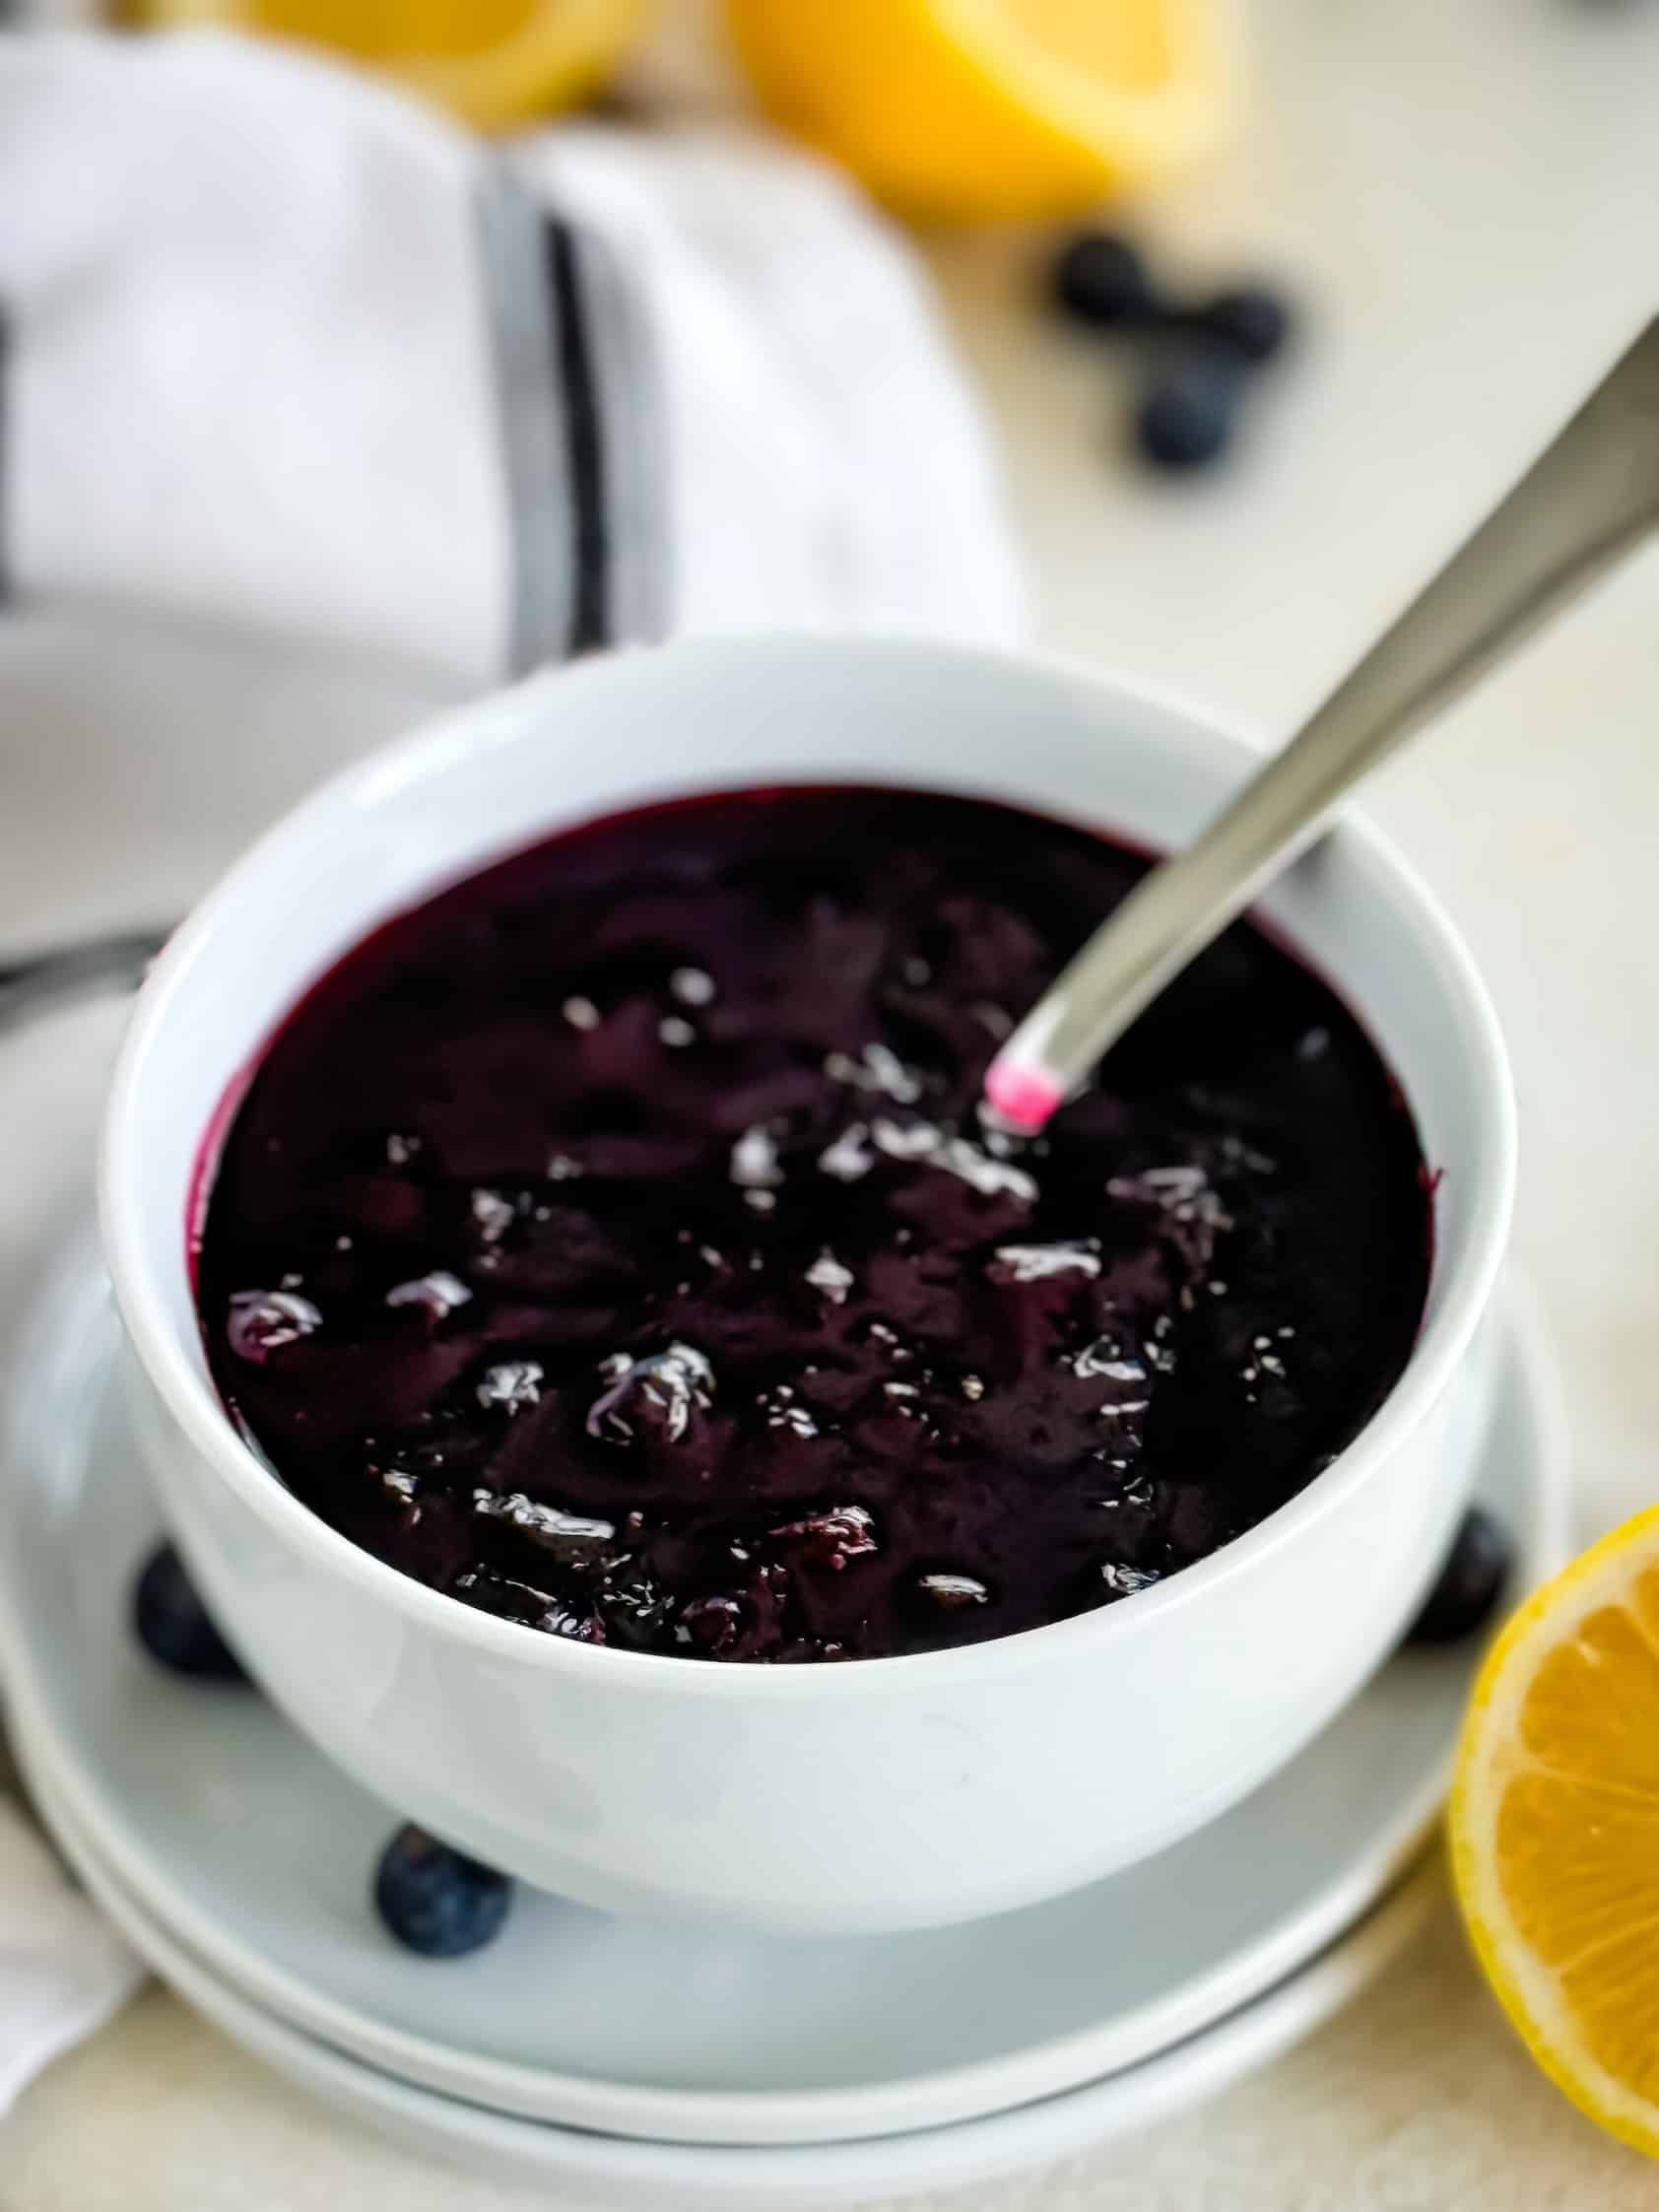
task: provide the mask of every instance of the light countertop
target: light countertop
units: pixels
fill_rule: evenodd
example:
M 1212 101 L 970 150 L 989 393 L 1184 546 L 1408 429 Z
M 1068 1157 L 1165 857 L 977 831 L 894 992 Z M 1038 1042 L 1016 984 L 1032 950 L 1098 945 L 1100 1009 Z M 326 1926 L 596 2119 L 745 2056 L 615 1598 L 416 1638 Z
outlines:
M 1013 502 L 1032 559 L 1042 642 L 1176 691 L 1266 740 L 1282 735 L 1508 480 L 1659 300 L 1659 10 L 1605 0 L 1262 0 L 1254 14 L 1259 122 L 1245 150 L 1160 213 L 1157 232 L 1170 264 L 1230 275 L 1257 263 L 1292 282 L 1308 302 L 1307 341 L 1268 389 L 1234 469 L 1208 483 L 1153 485 L 1114 460 L 1125 395 L 1109 363 L 1028 312 L 1029 245 L 984 235 L 930 248 L 951 311 L 1006 435 Z M 1631 563 L 1383 777 L 1370 804 L 1453 911 L 1487 971 L 1516 1061 L 1524 1147 L 1517 1255 L 1542 1297 L 1564 1368 L 1585 1531 L 1653 1501 L 1659 1414 L 1659 1292 L 1650 1255 L 1659 1243 L 1659 549 Z M 1593 2133 L 1529 2067 L 1465 1962 L 1449 1911 L 1379 1986 L 1310 2044 L 1219 2101 L 1067 2168 L 958 2201 L 983 2212 L 1618 2212 L 1653 2201 L 1653 2171 Z M 0 944 L 43 941 L 87 922 L 174 912 L 256 825 L 354 744 L 384 737 L 416 703 L 335 668 L 314 717 L 244 692 L 232 646 L 140 630 L 108 667 L 72 666 L 74 632 L 45 620 L 0 631 Z M 120 2019 L 37 2083 L 0 2124 L 0 2212 L 547 2212 L 548 2198 L 471 2182 L 374 2141 L 270 2078 L 155 1987 Z M 111 762 L 110 726 L 145 739 Z

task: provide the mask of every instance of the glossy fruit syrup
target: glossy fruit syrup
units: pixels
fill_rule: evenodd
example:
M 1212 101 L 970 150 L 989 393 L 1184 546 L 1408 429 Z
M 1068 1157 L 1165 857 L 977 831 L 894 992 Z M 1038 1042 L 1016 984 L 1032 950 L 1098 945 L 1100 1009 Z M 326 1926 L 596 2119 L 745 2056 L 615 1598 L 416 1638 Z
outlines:
M 1147 862 L 1086 833 L 986 802 L 841 787 L 720 795 L 599 821 L 497 864 L 392 922 L 352 953 L 301 1003 L 273 1041 L 228 1133 L 198 1255 L 199 1306 L 218 1382 L 234 1413 L 294 1493 L 349 1538 L 462 1604 L 586 1642 L 719 1660 L 793 1661 L 901 1654 L 1010 1634 L 1120 1600 L 1214 1551 L 1296 1494 L 1355 1435 L 1403 1370 L 1424 1308 L 1431 1204 L 1411 1115 L 1372 1045 L 1330 989 L 1251 926 L 1236 926 L 1170 989 L 1038 1141 L 1014 1140 L 981 1121 L 978 1089 L 993 1048 Z

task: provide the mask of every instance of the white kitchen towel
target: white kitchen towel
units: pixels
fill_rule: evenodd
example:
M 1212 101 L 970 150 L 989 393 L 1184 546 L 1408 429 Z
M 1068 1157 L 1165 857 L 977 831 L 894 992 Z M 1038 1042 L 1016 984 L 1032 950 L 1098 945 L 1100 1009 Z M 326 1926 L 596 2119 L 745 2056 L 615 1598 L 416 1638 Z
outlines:
M 153 40 L 60 34 L 0 40 L 0 564 L 14 592 L 110 595 L 409 654 L 482 686 L 562 654 L 684 630 L 768 626 L 903 630 L 1007 642 L 1020 631 L 1020 591 L 984 434 L 914 262 L 893 232 L 827 168 L 754 135 L 571 124 L 489 147 L 383 85 L 303 52 L 208 33 Z
M 0 36 L 0 593 L 111 596 L 404 654 L 483 686 L 557 656 L 690 629 L 781 626 L 902 630 L 1011 642 L 1021 628 L 1021 594 L 984 435 L 914 264 L 896 237 L 826 168 L 763 141 L 709 131 L 660 136 L 581 124 L 488 148 L 383 87 L 299 52 L 204 34 L 175 39 Z M 125 2000 L 139 1970 L 10 1807 L 0 1803 L 0 2104 Z
M 143 1977 L 143 1968 L 57 1865 L 44 1843 L 27 1825 L 20 1809 L 0 1795 L 0 2113 L 5 2111 L 31 2079 L 61 2052 L 94 2032 L 122 2005 Z

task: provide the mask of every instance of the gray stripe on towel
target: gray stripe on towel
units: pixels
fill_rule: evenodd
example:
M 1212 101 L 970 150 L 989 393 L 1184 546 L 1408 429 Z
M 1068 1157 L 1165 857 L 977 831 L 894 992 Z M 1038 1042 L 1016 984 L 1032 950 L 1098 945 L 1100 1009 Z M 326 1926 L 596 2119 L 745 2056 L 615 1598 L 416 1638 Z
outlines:
M 610 640 L 618 644 L 654 642 L 667 633 L 672 608 L 673 536 L 668 501 L 667 415 L 661 361 L 640 294 L 607 240 L 579 227 L 573 231 L 573 244 L 590 351 L 604 455 L 603 486 L 609 565 Z
M 568 651 L 574 606 L 570 520 L 572 497 L 554 325 L 549 309 L 544 216 L 506 167 L 495 164 L 486 174 L 477 199 L 480 253 L 494 366 L 504 488 L 511 541 L 511 599 L 506 630 L 506 672 L 514 677 Z
M 13 431 L 10 380 L 13 351 L 11 326 L 5 308 L 0 305 L 0 603 L 10 597 L 9 535 L 11 471 L 10 466 L 12 456 L 8 442 Z M 5 20 L 3 0 L 0 0 L 0 26 Z

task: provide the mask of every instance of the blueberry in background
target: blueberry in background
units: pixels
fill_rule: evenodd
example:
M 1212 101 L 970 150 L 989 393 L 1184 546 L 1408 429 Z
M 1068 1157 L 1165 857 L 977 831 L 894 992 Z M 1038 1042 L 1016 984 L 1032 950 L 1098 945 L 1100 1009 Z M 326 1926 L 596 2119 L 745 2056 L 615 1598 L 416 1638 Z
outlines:
M 1496 1519 L 1483 1508 L 1475 1507 L 1466 1513 L 1440 1574 L 1405 1641 L 1412 1645 L 1440 1645 L 1460 1641 L 1488 1622 L 1502 1592 L 1510 1572 L 1512 1549 L 1507 1533 Z
M 1053 302 L 1069 319 L 1085 328 L 1150 344 L 1156 367 L 1133 416 L 1133 440 L 1142 457 L 1155 468 L 1169 473 L 1195 472 L 1222 459 L 1232 441 L 1244 378 L 1282 353 L 1294 329 L 1293 311 L 1279 292 L 1260 282 L 1228 286 L 1195 302 L 1180 301 L 1159 289 L 1141 252 L 1126 237 L 1090 229 L 1067 238 L 1050 266 L 1048 282 Z
M 151 1557 L 138 1575 L 133 1591 L 132 1618 L 137 1639 L 150 1656 L 169 1670 L 195 1679 L 244 1683 L 246 1676 L 237 1658 L 225 1642 L 197 1593 L 172 1544 L 164 1542 Z
M 1140 253 L 1125 238 L 1093 230 L 1077 234 L 1062 247 L 1050 271 L 1050 285 L 1055 304 L 1072 320 L 1097 330 L 1134 328 L 1156 323 L 1161 312 L 1147 267 Z
M 1194 471 L 1219 462 L 1231 442 L 1245 373 L 1236 358 L 1219 350 L 1205 349 L 1174 357 L 1161 369 L 1139 403 L 1134 420 L 1134 440 L 1143 459 L 1166 473 Z
M 483 1947 L 497 1937 L 506 1917 L 512 1897 L 511 1879 L 441 1843 L 412 1824 L 399 1829 L 384 1849 L 375 1872 L 373 1896 L 378 1914 L 391 1935 L 411 1951 L 428 1958 L 458 1958 Z
M 1232 352 L 1252 366 L 1261 366 L 1283 350 L 1294 326 L 1291 310 L 1281 296 L 1266 286 L 1252 285 L 1221 291 L 1207 301 L 1184 311 L 1180 319 L 1191 331 Z

